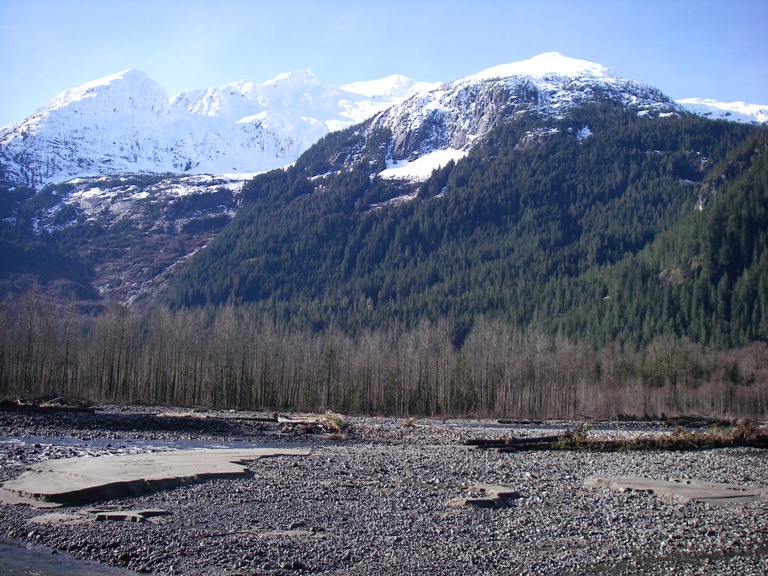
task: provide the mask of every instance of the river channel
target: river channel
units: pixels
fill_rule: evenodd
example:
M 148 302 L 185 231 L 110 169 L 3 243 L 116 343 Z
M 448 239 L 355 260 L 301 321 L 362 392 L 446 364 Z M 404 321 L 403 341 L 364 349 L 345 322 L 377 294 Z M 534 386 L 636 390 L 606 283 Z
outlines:
M 4 576 L 126 576 L 133 576 L 134 572 L 76 558 L 68 554 L 60 552 L 55 552 L 48 548 L 41 546 L 21 543 L 9 540 L 0 539 L 0 573 Z

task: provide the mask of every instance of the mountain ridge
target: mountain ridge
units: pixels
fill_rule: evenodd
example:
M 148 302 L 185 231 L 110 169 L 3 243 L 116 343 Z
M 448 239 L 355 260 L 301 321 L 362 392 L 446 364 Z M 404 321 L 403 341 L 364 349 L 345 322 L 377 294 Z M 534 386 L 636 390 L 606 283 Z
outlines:
M 129 69 L 63 92 L 27 119 L 0 130 L 0 157 L 7 178 L 19 184 L 37 187 L 78 177 L 122 172 L 225 173 L 254 173 L 290 164 L 304 150 L 326 133 L 357 123 L 406 96 L 409 90 L 427 89 L 428 85 L 400 77 L 343 87 L 322 85 L 308 70 L 285 74 L 261 84 L 240 81 L 219 87 L 186 92 L 169 99 L 160 85 L 140 71 Z
M 160 85 L 142 72 L 131 68 L 62 92 L 28 118 L 0 130 L 0 159 L 7 179 L 17 184 L 37 187 L 78 177 L 123 172 L 184 173 L 188 174 L 253 173 L 288 165 L 322 136 L 363 121 L 406 99 L 456 86 L 515 77 L 540 85 L 556 86 L 558 79 L 570 78 L 610 85 L 644 85 L 618 76 L 602 65 L 549 52 L 520 62 L 498 65 L 446 84 L 418 82 L 399 75 L 336 86 L 322 84 L 308 69 L 283 74 L 262 83 L 240 80 L 222 86 L 186 91 L 169 98 Z M 678 101 L 681 110 L 738 121 L 763 123 L 768 121 L 768 106 L 719 102 L 698 98 Z
M 493 67 L 415 96 L 378 114 L 373 120 L 369 130 L 389 129 L 395 134 L 388 169 L 399 163 L 398 173 L 408 173 L 404 163 L 435 151 L 451 150 L 458 153 L 448 156 L 455 161 L 474 146 L 501 119 L 533 113 L 554 121 L 564 116 L 571 109 L 598 98 L 620 100 L 624 106 L 637 108 L 637 114 L 681 114 L 684 109 L 656 88 L 640 82 L 620 78 L 598 64 L 566 57 L 554 52 L 540 55 L 523 62 Z M 441 165 L 442 153 L 434 168 Z

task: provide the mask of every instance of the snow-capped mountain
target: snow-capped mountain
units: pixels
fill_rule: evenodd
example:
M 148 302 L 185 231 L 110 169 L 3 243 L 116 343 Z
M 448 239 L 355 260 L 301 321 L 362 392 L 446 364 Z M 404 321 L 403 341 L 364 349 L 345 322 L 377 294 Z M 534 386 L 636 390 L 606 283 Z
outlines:
M 388 168 L 380 175 L 389 178 L 426 179 L 435 168 L 463 157 L 482 136 L 501 122 L 530 113 L 553 120 L 561 117 L 571 109 L 592 101 L 608 99 L 634 109 L 642 116 L 660 116 L 686 112 L 744 123 L 768 123 L 768 107 L 742 103 L 723 103 L 712 100 L 688 99 L 675 101 L 653 86 L 622 78 L 600 64 L 567 57 L 555 51 L 523 61 L 493 67 L 432 90 L 415 94 L 405 101 L 380 113 L 371 125 L 370 131 L 386 127 L 393 132 Z M 584 126 L 574 136 L 581 138 L 591 135 L 590 126 Z M 530 133 L 531 142 L 554 133 Z
M 429 151 L 442 151 L 441 158 L 458 158 L 499 119 L 501 109 L 514 108 L 515 114 L 534 109 L 554 115 L 599 95 L 612 94 L 650 114 L 686 111 L 736 121 L 765 123 L 768 119 L 768 106 L 686 99 L 676 103 L 651 86 L 620 78 L 601 65 L 551 52 L 520 62 L 497 66 L 447 84 L 418 83 L 401 75 L 338 86 L 322 84 L 308 69 L 283 75 L 262 83 L 241 80 L 219 87 L 188 91 L 169 98 L 160 85 L 138 70 L 127 70 L 64 92 L 22 122 L 0 129 L 0 161 L 7 180 L 35 187 L 76 177 L 135 172 L 203 174 L 260 172 L 293 163 L 300 154 L 325 134 L 361 122 L 385 111 L 376 121 L 375 127 L 389 127 L 396 133 L 392 156 L 394 176 L 407 172 L 402 161 L 417 159 Z M 422 159 L 413 169 L 424 172 L 431 163 Z
M 126 172 L 183 173 L 246 173 L 266 170 L 290 164 L 310 145 L 329 132 L 360 122 L 413 93 L 433 87 L 398 76 L 341 86 L 322 85 L 308 70 L 285 74 L 261 84 L 239 81 L 220 87 L 186 92 L 169 99 L 160 85 L 138 70 L 127 70 L 63 92 L 28 119 L 0 130 L 0 158 L 8 180 L 33 186 L 67 180 L 74 177 Z
M 521 62 L 493 67 L 430 91 L 417 94 L 377 115 L 369 131 L 385 128 L 392 131 L 389 168 L 381 174 L 385 177 L 426 178 L 436 166 L 461 157 L 490 130 L 500 124 L 533 113 L 542 118 L 557 119 L 573 108 L 600 99 L 610 99 L 637 110 L 638 114 L 652 116 L 681 113 L 683 108 L 656 88 L 642 83 L 621 78 L 599 64 L 571 58 L 552 51 Z M 589 126 L 584 126 L 576 136 L 589 134 Z M 543 134 L 530 134 L 531 139 L 541 138 Z
M 409 98 L 355 127 L 326 136 L 286 169 L 254 178 L 241 192 L 243 207 L 209 246 L 190 259 L 167 284 L 167 298 L 177 306 L 241 304 L 294 319 L 301 316 L 314 328 L 349 321 L 353 330 L 379 322 L 390 327 L 392 317 L 416 322 L 445 315 L 449 318 L 485 316 L 491 310 L 505 321 L 519 316 L 523 330 L 546 319 L 557 329 L 575 301 L 574 289 L 590 311 L 572 317 L 579 331 L 589 313 L 599 323 L 605 316 L 593 304 L 622 299 L 624 308 L 609 337 L 614 339 L 640 299 L 633 283 L 642 275 L 649 291 L 661 283 L 670 286 L 669 301 L 684 293 L 680 286 L 705 267 L 736 259 L 704 254 L 707 246 L 730 242 L 721 222 L 749 220 L 742 207 L 766 194 L 764 187 L 747 186 L 750 196 L 737 191 L 744 182 L 762 182 L 767 147 L 763 128 L 696 117 L 655 87 L 619 77 L 599 65 L 550 53 L 519 63 L 493 68 Z M 720 195 L 716 206 L 694 214 L 697 195 L 714 182 Z M 717 288 L 710 273 L 700 275 L 702 291 Z M 720 227 L 691 226 L 699 217 Z M 738 258 L 760 253 L 749 245 Z M 546 294 L 536 311 L 527 304 Z M 675 299 L 673 315 L 688 305 Z
M 688 111 L 703 116 L 719 119 L 723 119 L 743 123 L 763 124 L 768 123 L 768 104 L 764 105 L 752 104 L 739 101 L 735 102 L 721 102 L 713 99 L 697 98 L 685 98 L 676 101 Z

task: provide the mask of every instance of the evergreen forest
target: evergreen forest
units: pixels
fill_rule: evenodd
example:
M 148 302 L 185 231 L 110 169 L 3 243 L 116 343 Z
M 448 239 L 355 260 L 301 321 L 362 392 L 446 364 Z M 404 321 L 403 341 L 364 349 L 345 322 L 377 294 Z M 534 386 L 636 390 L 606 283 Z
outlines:
M 608 105 L 582 109 L 531 141 L 539 126 L 515 122 L 495 131 L 463 161 L 443 167 L 421 186 L 371 177 L 370 166 L 383 164 L 383 147 L 368 139 L 357 167 L 340 173 L 314 159 L 333 156 L 329 149 L 353 149 L 350 133 L 329 136 L 291 168 L 255 179 L 248 187 L 244 205 L 228 228 L 176 278 L 170 306 L 241 305 L 292 327 L 322 330 L 332 326 L 353 335 L 368 328 L 386 328 L 394 319 L 412 329 L 423 320 L 448 320 L 459 345 L 479 316 L 495 317 L 519 330 L 535 327 L 594 348 L 614 344 L 639 350 L 658 337 L 688 338 L 705 346 L 734 347 L 768 339 L 767 275 L 766 133 L 762 129 L 690 116 L 650 119 Z M 588 124 L 593 135 L 580 139 L 572 136 Z M 415 193 L 411 201 L 392 200 Z

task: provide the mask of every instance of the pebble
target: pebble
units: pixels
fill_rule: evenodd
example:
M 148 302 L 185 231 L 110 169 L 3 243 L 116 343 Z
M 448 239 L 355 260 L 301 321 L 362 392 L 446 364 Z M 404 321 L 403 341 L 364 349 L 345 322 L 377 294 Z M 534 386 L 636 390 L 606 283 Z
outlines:
M 464 446 L 465 439 L 553 432 L 494 426 L 492 422 L 425 420 L 405 427 L 399 419 L 350 417 L 345 441 L 286 434 L 261 423 L 258 430 L 243 422 L 198 419 L 192 428 L 180 419 L 178 424 L 131 417 L 127 425 L 117 414 L 105 419 L 93 414 L 76 416 L 0 413 L 0 482 L 18 476 L 29 464 L 48 458 L 127 453 L 131 438 L 179 439 L 300 443 L 312 453 L 304 458 L 264 458 L 252 464 L 253 477 L 234 480 L 214 480 L 138 497 L 98 504 L 123 509 L 163 509 L 170 513 L 141 523 L 111 522 L 107 531 L 100 522 L 30 524 L 31 518 L 46 512 L 22 506 L 0 506 L 0 536 L 43 545 L 141 573 L 190 575 L 307 573 L 333 575 L 568 574 L 600 574 L 765 575 L 768 571 L 768 501 L 725 507 L 675 501 L 646 493 L 584 488 L 589 477 L 637 476 L 661 479 L 688 478 L 714 482 L 768 484 L 768 454 L 765 450 L 735 449 L 680 452 L 581 453 L 537 451 L 501 454 Z M 486 508 L 448 506 L 453 499 L 471 497 L 470 488 L 480 484 L 505 485 L 521 496 L 501 506 Z M 53 437 L 82 440 L 65 445 L 39 440 Z M 88 515 L 87 508 L 70 507 L 66 513 Z

